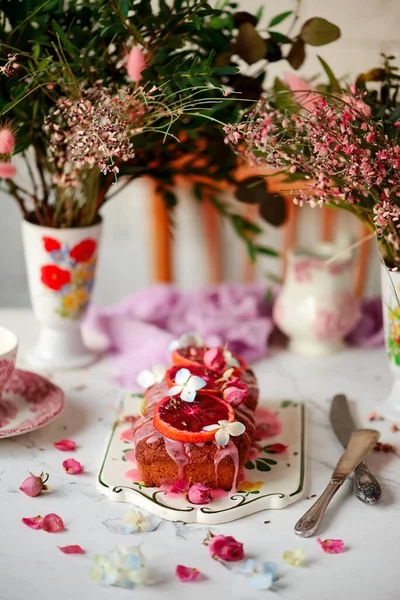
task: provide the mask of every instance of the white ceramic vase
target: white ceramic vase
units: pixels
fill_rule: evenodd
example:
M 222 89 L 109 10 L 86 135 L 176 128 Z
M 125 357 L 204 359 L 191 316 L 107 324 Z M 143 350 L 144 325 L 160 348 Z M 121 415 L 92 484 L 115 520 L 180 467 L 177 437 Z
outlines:
M 96 355 L 84 347 L 81 330 L 81 323 L 87 311 L 94 283 L 101 226 L 101 219 L 98 224 L 82 228 L 58 229 L 39 226 L 25 221 L 22 225 L 22 233 L 30 296 L 34 313 L 40 324 L 40 333 L 37 345 L 27 357 L 28 362 L 37 368 L 47 368 L 68 369 L 86 366 L 95 360 Z
M 329 258 L 338 254 L 343 248 L 333 244 L 321 243 L 309 249 L 298 249 L 289 254 L 286 278 L 273 308 L 273 318 L 278 327 L 289 337 L 291 350 L 302 355 L 313 356 L 325 355 L 341 350 L 344 345 L 343 339 L 355 325 L 360 316 L 360 306 L 353 290 L 353 263 L 350 253 L 330 264 L 325 264 Z
M 400 422 L 400 272 L 390 272 L 384 264 L 381 268 L 381 281 L 385 343 L 391 371 L 394 377 L 393 383 L 388 397 L 382 406 L 379 407 L 379 412 L 383 417 Z

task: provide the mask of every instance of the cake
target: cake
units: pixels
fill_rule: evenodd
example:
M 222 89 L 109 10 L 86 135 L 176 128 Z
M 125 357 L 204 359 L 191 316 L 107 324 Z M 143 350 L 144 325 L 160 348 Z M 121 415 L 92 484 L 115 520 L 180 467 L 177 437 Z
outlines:
M 134 425 L 134 447 L 137 467 L 144 485 L 154 487 L 185 480 L 188 486 L 197 483 L 226 490 L 235 490 L 252 442 L 255 429 L 254 411 L 258 398 L 258 388 L 255 376 L 240 357 L 227 352 L 224 348 L 197 347 L 187 346 L 172 353 L 173 365 L 167 370 L 163 381 L 151 385 L 144 393 L 145 401 L 141 416 Z

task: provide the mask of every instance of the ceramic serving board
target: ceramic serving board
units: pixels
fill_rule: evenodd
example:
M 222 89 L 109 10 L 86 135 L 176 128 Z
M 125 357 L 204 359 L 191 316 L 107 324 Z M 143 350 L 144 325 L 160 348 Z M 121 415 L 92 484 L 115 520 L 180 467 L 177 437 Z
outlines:
M 97 488 L 112 500 L 131 503 L 159 517 L 172 521 L 179 521 L 187 523 L 216 524 L 232 521 L 262 510 L 271 509 L 281 509 L 301 498 L 304 492 L 306 469 L 306 409 L 304 405 L 290 400 L 274 401 L 261 401 L 256 412 L 258 431 L 265 438 L 258 442 L 258 450 L 252 449 L 240 482 L 235 493 L 219 493 L 206 505 L 193 505 L 182 495 L 173 494 L 163 489 L 146 487 L 142 484 L 134 460 L 133 446 L 131 441 L 132 419 L 139 414 L 143 398 L 135 395 L 126 395 L 122 400 L 117 419 L 112 427 L 97 479 Z M 274 444 L 283 444 L 289 446 L 283 453 L 275 453 L 283 448 Z

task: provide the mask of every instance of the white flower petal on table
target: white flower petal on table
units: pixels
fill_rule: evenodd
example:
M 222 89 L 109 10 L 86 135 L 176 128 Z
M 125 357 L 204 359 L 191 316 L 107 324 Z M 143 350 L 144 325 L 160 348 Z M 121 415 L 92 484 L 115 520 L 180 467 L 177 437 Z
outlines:
M 206 385 L 206 381 L 200 377 L 198 376 L 191 376 L 188 381 L 186 386 L 189 390 L 193 390 L 196 391 L 201 389 L 205 387 Z
M 182 386 L 186 384 L 189 379 L 191 375 L 189 370 L 186 368 L 181 368 L 176 374 L 175 379 L 175 383 Z
M 210 424 L 212 425 L 204 426 L 203 429 L 205 431 L 214 431 L 220 429 L 220 425 L 218 424 Z
M 229 424 L 225 426 L 226 429 L 231 436 L 238 436 L 245 432 L 245 427 L 242 423 L 238 422 L 229 423 Z
M 184 386 L 180 395 L 180 397 L 183 401 L 188 402 L 193 402 L 196 396 L 196 391 L 188 389 L 188 387 Z
M 215 436 L 215 440 L 219 446 L 226 446 L 229 442 L 230 436 L 228 432 L 225 428 L 221 428 L 216 432 Z
M 174 386 L 168 390 L 167 395 L 169 396 L 173 396 L 177 395 L 181 393 L 183 389 L 183 386 L 179 385 L 181 386 Z
M 137 381 L 137 382 L 142 388 L 146 389 L 150 387 L 156 383 L 156 380 L 153 372 L 147 369 L 142 371 L 138 374 Z

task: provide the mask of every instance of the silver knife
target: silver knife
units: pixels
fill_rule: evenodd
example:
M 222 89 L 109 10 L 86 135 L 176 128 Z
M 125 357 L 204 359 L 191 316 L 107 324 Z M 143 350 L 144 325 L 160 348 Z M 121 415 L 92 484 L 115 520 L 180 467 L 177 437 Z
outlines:
M 348 402 L 345 395 L 341 394 L 334 397 L 331 404 L 330 418 L 333 429 L 337 437 L 343 446 L 346 447 L 353 431 L 357 429 L 350 412 Z M 376 504 L 381 497 L 382 491 L 380 484 L 377 480 L 370 472 L 365 462 L 363 461 L 355 468 L 354 479 L 354 493 L 358 499 L 368 504 Z
M 345 450 L 338 462 L 327 486 L 322 494 L 309 510 L 304 514 L 296 524 L 294 530 L 297 535 L 301 537 L 309 537 L 314 534 L 331 500 L 346 479 L 373 448 L 378 440 L 380 435 L 378 431 L 370 429 L 361 429 L 352 433 L 351 437 Z

